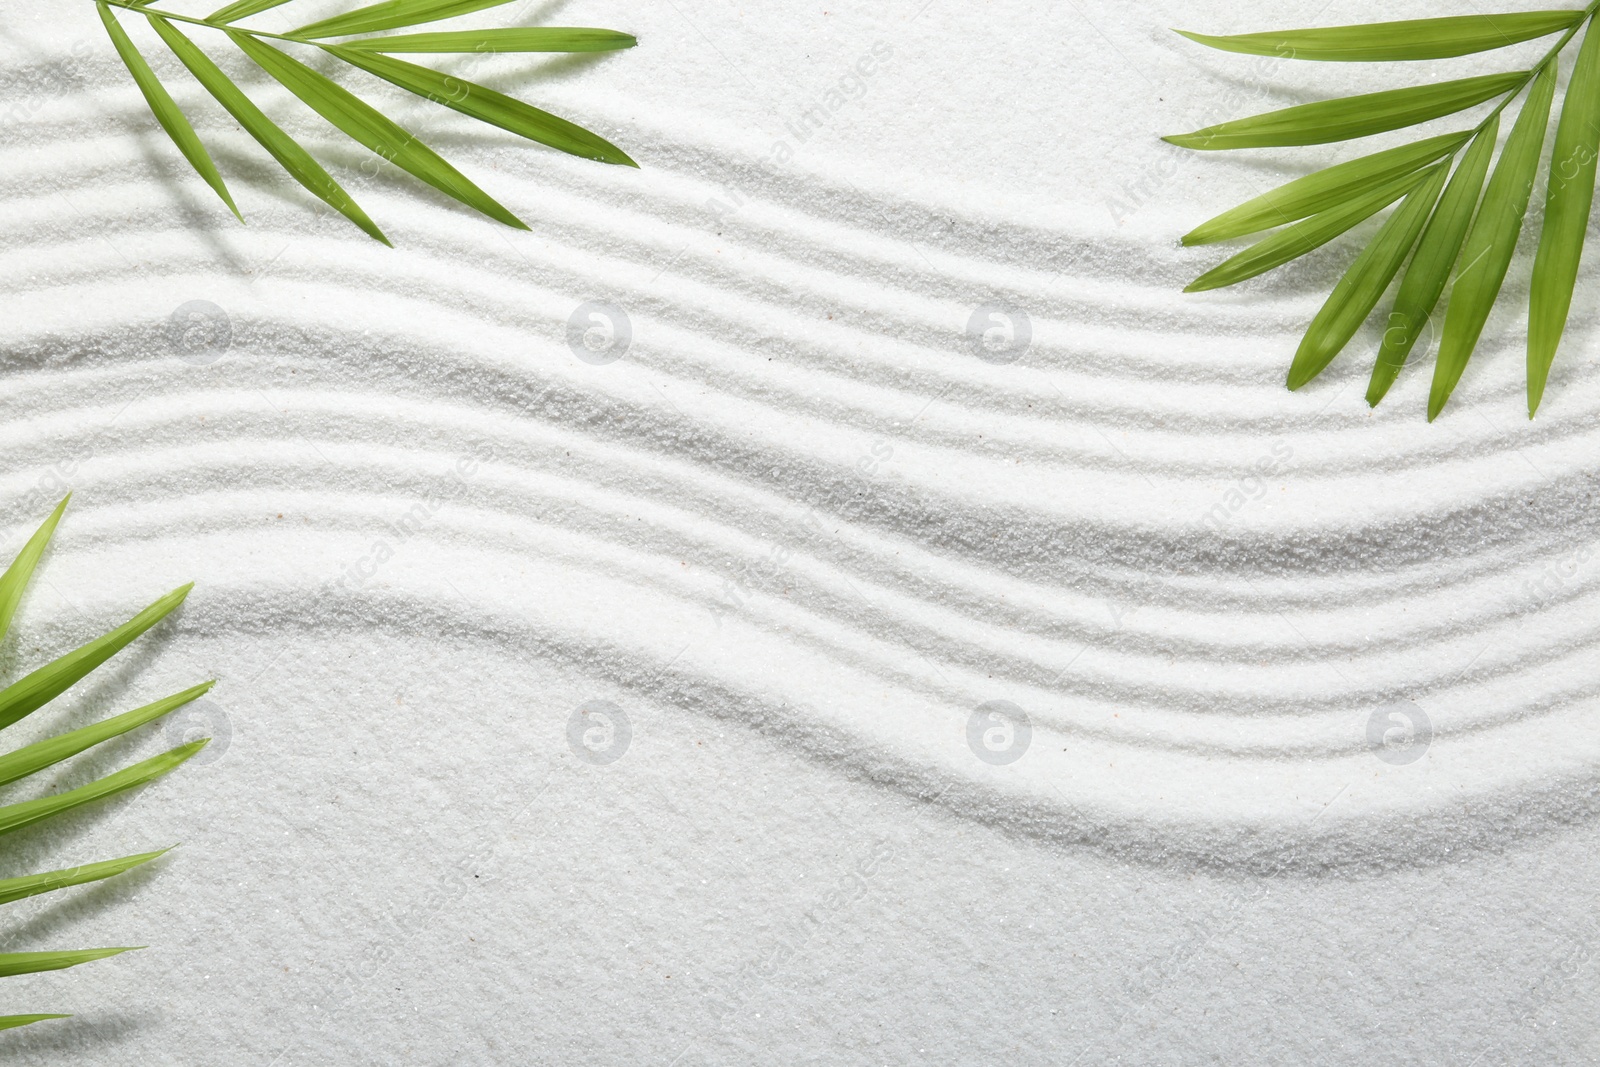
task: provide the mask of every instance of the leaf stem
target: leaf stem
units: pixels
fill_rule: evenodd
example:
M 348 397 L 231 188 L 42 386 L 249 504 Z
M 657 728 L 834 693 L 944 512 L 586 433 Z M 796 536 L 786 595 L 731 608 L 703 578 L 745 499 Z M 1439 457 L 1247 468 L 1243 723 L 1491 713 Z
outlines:
M 158 16 L 165 19 L 187 23 L 225 32 L 235 32 L 257 37 L 261 37 L 315 46 L 317 42 L 305 38 L 248 28 L 227 23 L 219 23 L 157 9 L 146 4 L 141 4 L 134 0 L 95 0 L 95 2 L 144 14 Z
M 1485 118 L 1473 132 L 1474 136 L 1480 133 L 1501 114 L 1506 107 L 1521 94 L 1543 68 L 1557 58 L 1560 53 L 1580 30 L 1594 19 L 1596 12 L 1600 10 L 1600 0 L 1591 0 L 1584 10 L 1583 16 L 1564 32 L 1562 36 L 1548 52 L 1524 74 L 1521 83 L 1511 90 L 1505 97 Z

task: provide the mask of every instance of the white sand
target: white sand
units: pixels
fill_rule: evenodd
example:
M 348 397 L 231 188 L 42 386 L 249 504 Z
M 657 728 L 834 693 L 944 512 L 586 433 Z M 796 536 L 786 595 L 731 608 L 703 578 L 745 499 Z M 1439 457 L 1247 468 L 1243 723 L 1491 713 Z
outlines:
M 1583 1063 L 1597 1058 L 1596 871 L 1597 413 L 1592 269 L 1539 421 L 1522 419 L 1520 264 L 1446 418 L 1425 425 L 1426 369 L 1411 368 L 1376 413 L 1362 401 L 1374 331 L 1301 395 L 1280 388 L 1298 333 L 1351 253 L 1347 246 L 1231 293 L 1178 293 L 1217 253 L 1175 248 L 1177 233 L 1342 149 L 1222 156 L 1178 153 L 1155 138 L 1238 114 L 1442 72 L 1275 65 L 1205 52 L 1164 27 L 1229 31 L 1442 13 L 1422 0 L 1273 4 L 898 0 L 872 6 L 526 3 L 475 16 L 637 31 L 641 49 L 595 60 L 493 61 L 474 75 L 606 132 L 645 166 L 638 172 L 568 160 L 395 92 L 373 95 L 533 226 L 521 234 L 471 216 L 403 176 L 362 174 L 363 153 L 277 100 L 399 247 L 387 250 L 312 206 L 171 62 L 156 62 L 214 150 L 251 225 L 241 228 L 176 156 L 117 62 L 87 0 L 6 9 L 0 89 L 0 511 L 7 559 L 67 484 L 76 500 L 1 660 L 11 673 L 98 632 L 182 580 L 200 583 L 182 617 L 18 736 L 79 722 L 215 675 L 209 707 L 60 773 L 73 784 L 209 725 L 215 758 L 56 831 L 15 838 L 4 874 L 185 842 L 172 858 L 111 885 L 7 908 L 10 949 L 149 943 L 148 952 L 5 985 L 4 1011 L 76 1011 L 77 1019 L 4 1036 L 26 1064 Z M 632 339 L 619 362 L 585 363 L 568 347 L 568 317 L 589 300 L 624 309 Z M 996 700 L 1025 711 L 1032 739 L 1014 763 L 986 762 L 968 742 L 974 708 Z M 1014 363 L 978 359 L 968 324 L 988 306 L 1022 309 L 1032 339 Z M 1410 763 L 1379 759 L 1368 736 L 1405 720 L 1429 726 Z M 168 320 L 192 300 L 225 317 L 183 335 Z M 579 707 L 621 709 L 628 742 L 595 720 L 570 724 Z M 334 5 L 305 3 L 261 21 L 284 28 Z M 1453 63 L 1450 76 L 1501 69 L 1492 55 Z M 828 122 L 802 142 L 793 132 L 819 106 Z

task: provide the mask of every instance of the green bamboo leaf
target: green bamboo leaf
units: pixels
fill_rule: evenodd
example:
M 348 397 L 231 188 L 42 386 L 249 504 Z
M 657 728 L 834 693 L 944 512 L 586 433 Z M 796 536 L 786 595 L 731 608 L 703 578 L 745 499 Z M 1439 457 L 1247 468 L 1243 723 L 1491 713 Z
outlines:
M 416 138 L 344 88 L 280 50 L 235 31 L 227 31 L 236 45 L 272 76 L 336 127 L 381 156 L 446 194 L 496 220 L 520 229 L 529 227 Z
M 62 793 L 0 807 L 0 834 L 12 832 L 37 822 L 147 783 L 168 773 L 198 752 L 208 743 L 209 739 L 203 739 L 173 749 L 75 789 Z
M 446 19 L 511 2 L 508 0 L 382 0 L 346 13 L 302 26 L 291 32 L 291 36 L 303 38 L 319 38 L 348 35 L 409 26 Z
M 29 1015 L 20 1015 L 0 1016 L 0 1031 L 30 1025 L 37 1022 L 56 1019 L 70 1018 L 72 1016 L 65 1014 L 33 1014 Z
M 1428 177 L 1430 171 L 1400 176 L 1363 196 L 1332 209 L 1296 222 L 1249 247 L 1201 276 L 1185 288 L 1185 292 L 1196 292 L 1225 287 L 1256 276 L 1300 257 L 1340 235 L 1405 195 Z
M 435 32 L 368 38 L 343 42 L 340 47 L 383 53 L 505 53 L 556 52 L 573 53 L 610 51 L 634 47 L 638 41 L 633 35 L 602 29 L 557 27 L 532 27 Z
M 0 785 L 18 780 L 79 753 L 110 738 L 118 736 L 165 715 L 204 694 L 212 688 L 214 681 L 208 681 L 177 694 L 115 717 L 54 737 L 37 742 L 0 757 Z
M 114 956 L 143 946 L 129 947 L 48 952 L 0 953 L 0 977 L 5 977 L 70 968 L 85 963 Z
M 161 850 L 50 872 L 0 880 L 0 905 L 25 898 L 109 878 L 165 855 L 170 849 Z
M 1295 390 L 1312 380 L 1340 353 L 1373 310 L 1417 240 L 1444 187 L 1449 168 L 1442 164 L 1432 167 L 1431 176 L 1409 193 L 1401 207 L 1387 220 L 1370 243 L 1347 270 L 1307 330 L 1293 360 L 1287 379 L 1288 389 Z
M 237 0 L 208 15 L 206 21 L 217 23 L 228 23 L 237 21 L 279 6 L 289 1 L 287 0 Z
M 22 596 L 71 498 L 70 493 L 62 499 L 53 512 L 32 536 L 0 579 L 0 640 L 7 633 Z
M 1428 421 L 1435 419 L 1451 395 L 1474 349 L 1503 282 L 1529 203 L 1535 172 L 1545 137 L 1556 78 L 1556 66 L 1553 60 L 1541 67 L 1498 161 L 1462 253 L 1464 261 L 1453 286 L 1429 398 Z
M 1229 52 L 1305 60 L 1370 62 L 1442 59 L 1496 49 L 1566 30 L 1584 17 L 1583 9 L 1458 16 L 1347 26 L 1215 36 L 1177 30 L 1183 36 L 1204 45 Z
M 103 23 L 116 49 L 145 98 L 152 112 L 174 143 L 199 174 L 237 217 L 243 220 L 222 178 L 208 152 L 185 116 L 167 92 L 105 3 L 101 2 L 96 5 Z
M 1508 72 L 1316 102 L 1231 121 L 1183 135 L 1168 136 L 1162 139 L 1181 147 L 1206 150 L 1312 145 L 1363 137 L 1408 126 L 1452 114 L 1518 88 L 1526 81 L 1526 72 Z
M 1470 130 L 1436 137 L 1376 153 L 1320 170 L 1288 183 L 1221 214 L 1195 228 L 1181 240 L 1187 246 L 1217 242 L 1273 228 L 1331 208 L 1404 175 L 1412 173 L 1461 147 L 1472 135 Z
M 1369 405 L 1376 406 L 1389 389 L 1429 321 L 1459 254 L 1481 193 L 1498 136 L 1499 116 L 1493 117 L 1475 139 L 1444 192 L 1402 280 L 1373 371 L 1366 397 Z
M 336 45 L 322 45 L 325 50 L 347 62 L 411 92 L 490 124 L 579 157 L 615 164 L 638 167 L 634 161 L 609 141 L 568 121 L 485 87 L 414 64 L 373 53 L 349 49 Z
M 0 730 L 11 725 L 49 702 L 87 675 L 165 617 L 184 601 L 192 587 L 190 583 L 157 600 L 120 627 L 36 670 L 0 692 Z
M 1566 92 L 1554 144 L 1541 237 L 1532 273 L 1527 352 L 1527 389 L 1529 418 L 1537 411 L 1566 324 L 1594 198 L 1597 154 L 1600 150 L 1600 35 L 1590 23 Z
M 390 245 L 389 240 L 337 182 L 297 143 L 272 122 L 197 46 L 163 18 L 151 13 L 148 18 L 155 30 L 196 78 L 273 157 L 286 171 L 308 190 L 378 241 Z

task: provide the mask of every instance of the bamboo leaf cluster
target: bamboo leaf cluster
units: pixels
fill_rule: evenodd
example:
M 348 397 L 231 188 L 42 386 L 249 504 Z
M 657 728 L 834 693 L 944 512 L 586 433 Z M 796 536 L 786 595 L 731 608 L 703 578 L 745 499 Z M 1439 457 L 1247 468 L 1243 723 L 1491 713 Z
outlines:
M 279 34 L 252 28 L 240 23 L 292 0 L 237 0 L 201 19 L 155 8 L 152 0 L 94 0 L 103 25 L 158 122 L 193 168 L 242 222 L 243 217 L 205 144 L 123 27 L 121 19 L 141 16 L 158 38 L 234 120 L 297 182 L 376 240 L 389 244 L 388 238 L 318 161 L 260 109 L 188 34 L 195 27 L 215 32 L 336 129 L 409 174 L 482 214 L 513 227 L 527 229 L 526 224 L 411 133 L 351 91 L 291 53 L 290 49 L 313 50 L 414 94 L 520 136 L 579 157 L 625 166 L 638 166 L 625 152 L 601 136 L 559 117 L 465 79 L 393 57 L 397 53 L 468 54 L 611 51 L 635 46 L 632 35 L 592 28 L 532 27 L 379 35 L 386 31 L 428 24 L 504 4 L 510 0 L 383 0 Z
M 155 601 L 121 626 L 35 670 L 0 691 L 0 729 L 8 727 L 50 703 L 168 615 L 186 599 L 190 586 L 184 586 Z M 206 693 L 215 683 L 208 681 L 140 708 L 0 754 L 0 787 L 19 782 L 105 742 L 155 721 Z M 172 771 L 201 750 L 209 740 L 200 738 L 72 789 L 0 806 L 0 836 L 13 832 L 148 783 Z M 161 849 L 59 870 L 0 879 L 0 904 L 103 880 L 150 862 L 169 850 Z M 0 577 L 0 640 L 5 635 L 35 569 L 68 503 L 64 499 Z M 65 969 L 132 950 L 127 947 L 0 953 L 0 977 Z M 17 1014 L 0 1016 L 0 1029 L 9 1029 L 66 1016 L 61 1014 Z
M 1318 376 L 1346 347 L 1399 276 L 1398 286 L 1369 381 L 1367 401 L 1375 407 L 1391 388 L 1449 289 L 1428 404 L 1428 420 L 1437 418 L 1457 386 L 1499 296 L 1543 170 L 1544 206 L 1532 276 L 1527 343 L 1527 408 L 1531 419 L 1540 405 L 1567 322 L 1593 202 L 1600 143 L 1600 34 L 1592 29 L 1600 0 L 1580 9 L 1468 15 L 1361 25 L 1219 36 L 1178 31 L 1198 43 L 1229 52 L 1313 61 L 1376 62 L 1435 60 L 1485 52 L 1559 34 L 1553 45 L 1529 68 L 1320 101 L 1233 120 L 1164 140 L 1196 151 L 1288 147 L 1348 141 L 1418 125 L 1494 102 L 1486 116 L 1468 128 L 1359 157 L 1296 179 L 1203 223 L 1182 239 L 1187 246 L 1265 235 L 1190 283 L 1188 292 L 1231 286 L 1304 256 L 1394 205 L 1337 284 L 1302 339 L 1288 372 L 1288 387 L 1296 390 Z M 1568 87 L 1562 95 L 1551 158 L 1541 169 L 1562 54 L 1581 37 Z M 1502 116 L 1515 100 L 1521 103 L 1501 144 Z

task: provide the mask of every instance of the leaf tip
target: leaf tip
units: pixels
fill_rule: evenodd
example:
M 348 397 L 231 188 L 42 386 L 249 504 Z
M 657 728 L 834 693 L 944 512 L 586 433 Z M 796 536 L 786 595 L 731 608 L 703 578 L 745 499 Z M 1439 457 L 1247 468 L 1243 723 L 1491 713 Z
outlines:
M 171 750 L 171 754 L 175 756 L 180 764 L 197 754 L 211 742 L 212 738 L 206 737 L 185 744 Z

